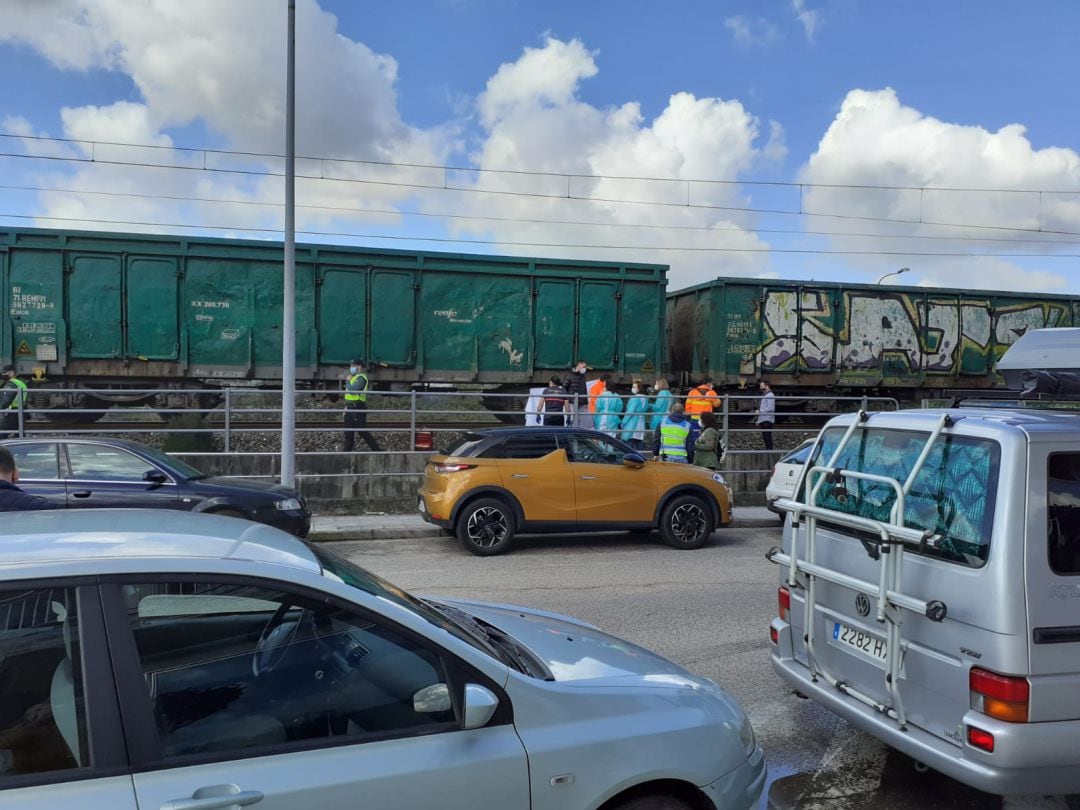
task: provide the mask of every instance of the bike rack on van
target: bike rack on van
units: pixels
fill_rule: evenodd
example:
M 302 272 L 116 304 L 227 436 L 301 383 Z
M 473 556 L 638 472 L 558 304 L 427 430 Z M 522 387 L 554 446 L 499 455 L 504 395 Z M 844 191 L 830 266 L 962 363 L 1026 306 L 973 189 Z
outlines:
M 790 555 L 775 547 L 766 556 L 771 562 L 788 567 L 787 585 L 805 590 L 804 640 L 811 677 L 815 683 L 819 677 L 837 689 L 897 721 L 901 729 L 906 731 L 906 717 L 899 690 L 901 657 L 906 644 L 900 633 L 904 610 L 918 613 L 937 623 L 947 616 L 947 606 L 939 600 L 924 601 L 902 593 L 903 553 L 906 547 L 932 548 L 938 540 L 931 531 L 908 527 L 904 523 L 905 499 L 940 435 L 954 420 L 947 414 L 942 414 L 905 481 L 883 476 L 836 468 L 837 461 L 856 432 L 869 426 L 869 414 L 860 410 L 825 466 L 813 466 L 805 475 L 804 500 L 781 499 L 773 503 L 777 508 L 792 514 Z M 886 625 L 886 689 L 892 700 L 892 706 L 885 705 L 836 678 L 821 666 L 815 653 L 816 584 L 819 579 L 866 595 L 876 601 L 876 620 Z M 881 562 L 878 583 L 862 580 L 817 564 L 815 557 L 819 522 L 859 531 L 869 536 L 861 540 L 870 557 Z M 817 505 L 817 497 L 826 481 L 838 488 L 837 497 L 846 497 L 843 485 L 848 479 L 889 485 L 897 495 L 888 522 L 843 513 Z M 800 528 L 805 518 L 805 559 L 799 559 Z

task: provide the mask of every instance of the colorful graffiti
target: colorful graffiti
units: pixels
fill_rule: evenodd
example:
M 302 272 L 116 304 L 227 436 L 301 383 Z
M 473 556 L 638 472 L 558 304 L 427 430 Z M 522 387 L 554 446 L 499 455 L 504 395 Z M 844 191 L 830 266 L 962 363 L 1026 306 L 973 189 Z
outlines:
M 830 373 L 975 375 L 989 373 L 1002 352 L 1029 329 L 1073 325 L 1069 301 L 1013 301 L 996 308 L 991 297 L 985 299 L 906 292 L 779 290 L 766 292 L 760 314 L 765 341 L 744 358 L 740 373 L 779 372 Z

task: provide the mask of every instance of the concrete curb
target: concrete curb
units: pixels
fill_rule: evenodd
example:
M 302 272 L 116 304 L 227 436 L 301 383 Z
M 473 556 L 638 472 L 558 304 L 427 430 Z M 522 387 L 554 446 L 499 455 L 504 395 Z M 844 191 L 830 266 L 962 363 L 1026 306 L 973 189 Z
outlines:
M 399 540 L 423 538 L 437 538 L 445 536 L 442 530 L 434 526 L 424 524 L 416 527 L 383 527 L 312 530 L 307 539 L 316 543 L 331 542 L 383 540 Z M 779 519 L 751 517 L 745 518 L 735 517 L 727 529 L 768 528 L 779 528 Z

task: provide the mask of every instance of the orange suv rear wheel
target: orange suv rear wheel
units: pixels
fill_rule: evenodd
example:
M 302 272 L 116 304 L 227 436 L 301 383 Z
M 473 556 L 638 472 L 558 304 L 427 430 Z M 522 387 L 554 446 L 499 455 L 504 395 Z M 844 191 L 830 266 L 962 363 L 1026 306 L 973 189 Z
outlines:
M 508 550 L 513 541 L 515 530 L 515 518 L 512 510 L 506 502 L 496 498 L 480 498 L 466 505 L 458 518 L 456 526 L 457 536 L 469 551 L 479 556 L 491 556 L 503 553 Z

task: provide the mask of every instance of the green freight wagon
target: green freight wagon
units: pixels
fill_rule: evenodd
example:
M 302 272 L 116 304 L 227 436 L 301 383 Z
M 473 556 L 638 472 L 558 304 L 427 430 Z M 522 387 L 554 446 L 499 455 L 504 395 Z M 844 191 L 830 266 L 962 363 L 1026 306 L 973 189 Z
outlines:
M 677 370 L 685 383 L 711 375 L 719 386 L 744 387 L 764 378 L 779 390 L 838 393 L 897 392 L 908 398 L 916 391 L 987 389 L 1003 385 L 994 367 L 1005 350 L 1030 328 L 1080 326 L 1080 297 L 916 287 L 720 278 L 713 281 L 669 294 L 667 305 L 669 368 Z
M 336 388 L 343 368 L 355 356 L 376 364 L 378 383 L 483 383 L 499 387 L 545 383 L 552 373 L 567 371 L 577 358 L 623 382 L 656 370 L 666 354 L 664 323 L 666 266 L 413 252 L 308 244 L 296 249 L 296 361 L 298 382 L 310 388 Z M 26 374 L 69 386 L 116 387 L 220 386 L 231 380 L 281 382 L 283 248 L 281 243 L 174 236 L 0 228 L 0 287 L 4 295 L 0 340 L 0 357 Z

